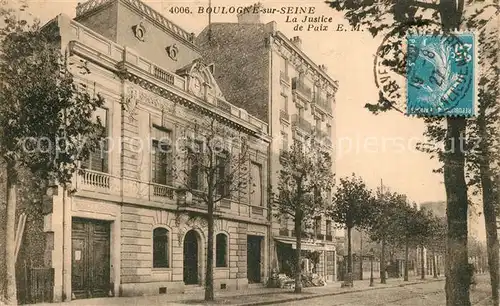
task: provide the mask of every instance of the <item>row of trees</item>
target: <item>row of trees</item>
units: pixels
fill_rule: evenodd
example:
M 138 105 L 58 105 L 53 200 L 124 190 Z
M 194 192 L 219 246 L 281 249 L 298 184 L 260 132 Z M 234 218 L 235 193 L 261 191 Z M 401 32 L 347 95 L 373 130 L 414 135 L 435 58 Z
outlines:
M 363 180 L 354 174 L 350 177 L 340 178 L 338 185 L 334 186 L 334 180 L 330 155 L 323 150 L 320 144 L 311 139 L 306 143 L 294 143 L 290 149 L 281 153 L 282 169 L 279 173 L 279 178 L 277 192 L 273 200 L 274 211 L 278 218 L 293 218 L 296 239 L 295 274 L 295 292 L 301 292 L 301 239 L 303 231 L 312 226 L 313 222 L 317 217 L 326 216 L 332 219 L 338 226 L 347 230 L 347 279 L 345 285 L 352 286 L 352 261 L 351 232 L 355 228 L 369 232 L 371 240 L 381 243 L 381 271 L 385 271 L 385 245 L 404 248 L 406 261 L 408 264 L 408 248 L 425 247 L 434 251 L 444 251 L 440 247 L 444 245 L 446 228 L 445 220 L 436 217 L 429 211 L 417 209 L 415 204 L 409 205 L 406 195 L 381 190 L 373 191 L 368 188 Z M 381 280 L 385 284 L 385 274 L 381 272 Z M 404 279 L 408 278 L 407 268 Z M 335 186 L 335 191 L 329 196 Z
M 387 246 L 404 250 L 405 258 L 405 268 L 404 279 L 408 281 L 409 248 L 426 248 L 436 252 L 443 252 L 440 246 L 444 245 L 446 228 L 445 220 L 434 216 L 430 211 L 417 209 L 416 204 L 410 205 L 406 196 L 380 188 L 374 191 L 368 189 L 362 179 L 353 174 L 351 177 L 341 178 L 335 193 L 333 203 L 328 213 L 337 224 L 345 225 L 347 232 L 347 256 L 347 274 L 346 285 L 352 286 L 352 267 L 351 232 L 353 228 L 366 231 L 374 242 L 380 243 L 381 282 L 386 283 L 385 268 Z

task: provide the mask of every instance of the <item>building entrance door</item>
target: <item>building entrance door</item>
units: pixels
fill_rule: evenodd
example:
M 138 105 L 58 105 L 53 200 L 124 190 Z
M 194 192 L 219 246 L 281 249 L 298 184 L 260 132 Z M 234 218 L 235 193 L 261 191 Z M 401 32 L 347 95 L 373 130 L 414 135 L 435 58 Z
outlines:
M 198 234 L 193 230 L 188 231 L 184 238 L 184 262 L 183 277 L 185 285 L 199 284 L 198 271 L 198 255 L 199 251 Z
M 72 292 L 75 298 L 80 299 L 84 298 L 103 297 L 107 296 L 110 289 L 110 223 L 105 221 L 74 218 L 72 222 Z
M 261 283 L 261 242 L 264 237 L 256 236 L 252 236 L 248 235 L 247 238 L 247 276 L 249 283 Z

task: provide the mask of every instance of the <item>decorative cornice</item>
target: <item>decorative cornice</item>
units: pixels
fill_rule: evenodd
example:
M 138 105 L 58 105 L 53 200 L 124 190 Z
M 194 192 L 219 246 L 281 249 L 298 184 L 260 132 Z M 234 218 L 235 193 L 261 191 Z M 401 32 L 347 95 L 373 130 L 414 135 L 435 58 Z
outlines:
M 212 116 L 218 120 L 218 121 L 236 129 L 252 135 L 260 135 L 263 133 L 257 127 L 253 128 L 250 127 L 239 118 L 228 118 L 227 115 L 219 112 L 214 105 L 209 105 L 201 102 L 195 101 L 197 98 L 189 96 L 187 94 L 179 92 L 174 92 L 176 89 L 167 89 L 144 76 L 142 76 L 139 70 L 126 63 L 121 63 L 122 71 L 122 78 L 138 85 L 147 90 L 175 103 L 177 103 L 197 112 L 202 115 Z M 164 106 L 163 103 L 159 101 L 151 102 L 151 99 L 146 99 L 146 101 L 163 110 Z

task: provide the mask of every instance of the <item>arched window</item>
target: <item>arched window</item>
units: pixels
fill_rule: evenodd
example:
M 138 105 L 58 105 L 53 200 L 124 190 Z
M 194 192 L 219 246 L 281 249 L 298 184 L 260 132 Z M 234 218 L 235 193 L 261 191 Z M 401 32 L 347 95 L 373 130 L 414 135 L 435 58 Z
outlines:
M 227 267 L 228 265 L 228 250 L 227 235 L 222 233 L 216 235 L 216 267 Z
M 164 228 L 156 228 L 153 232 L 153 268 L 169 268 L 169 231 Z

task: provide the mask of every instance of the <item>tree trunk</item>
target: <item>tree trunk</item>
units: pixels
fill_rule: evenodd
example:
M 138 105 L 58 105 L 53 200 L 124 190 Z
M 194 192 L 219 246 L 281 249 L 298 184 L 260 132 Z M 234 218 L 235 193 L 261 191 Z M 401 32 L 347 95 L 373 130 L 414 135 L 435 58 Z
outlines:
M 363 280 L 363 261 L 364 263 L 363 256 L 363 239 L 362 232 L 363 231 L 359 230 L 360 236 L 360 247 L 359 258 L 360 262 L 359 263 L 360 272 L 359 278 L 360 276 L 360 280 Z
M 492 301 L 494 306 L 499 306 L 499 300 L 499 244 L 497 230 L 496 218 L 495 199 L 493 188 L 493 184 L 490 173 L 488 164 L 481 167 L 481 180 L 483 195 L 483 211 L 485 222 L 487 242 L 487 247 L 488 261 L 492 294 Z M 488 169 L 482 169 L 487 167 Z
M 300 213 L 296 213 L 295 221 L 294 228 L 295 226 L 296 242 L 295 275 L 295 287 L 294 292 L 297 293 L 301 293 L 302 291 L 302 284 L 301 275 L 302 271 L 301 264 L 301 249 L 302 227 L 302 218 L 300 217 Z
M 498 195 L 495 191 L 493 177 L 491 169 L 491 161 L 489 157 L 490 151 L 487 140 L 488 136 L 486 122 L 485 108 L 480 108 L 480 112 L 478 115 L 478 126 L 480 138 L 484 140 L 480 144 L 481 151 L 484 155 L 479 168 L 482 192 L 483 212 L 485 223 L 488 261 L 492 294 L 492 304 L 495 306 L 499 306 L 499 259 L 499 245 L 497 229 L 497 216 L 496 203 L 498 200 Z
M 380 276 L 381 284 L 386 284 L 386 270 L 385 251 L 385 239 L 382 239 L 381 242 L 381 249 L 380 268 Z
M 424 261 L 426 258 L 424 254 L 424 246 L 421 246 L 421 279 L 424 280 L 425 278 L 426 271 L 425 270 L 425 263 Z
M 352 236 L 352 228 L 348 227 L 347 230 L 347 241 L 348 239 L 347 246 L 347 271 L 343 286 L 348 287 L 352 287 L 353 285 L 353 277 L 352 272 L 353 268 L 352 255 L 352 240 L 351 242 Z
M 214 208 L 214 203 L 208 203 L 208 214 L 207 218 L 208 223 L 207 244 L 207 255 L 205 283 L 205 301 L 214 301 L 214 291 L 213 272 L 214 250 L 214 218 L 213 214 Z
M 447 130 L 445 147 L 446 151 L 446 155 L 444 161 L 444 179 L 447 198 L 447 224 L 448 228 L 446 250 L 447 248 L 446 269 L 446 282 L 445 286 L 446 292 L 447 306 L 454 306 L 459 305 L 470 306 L 469 282 L 467 270 L 468 268 L 468 252 L 467 248 L 468 224 L 468 207 L 467 188 L 465 180 L 464 169 L 465 156 L 463 150 L 463 138 L 465 134 L 466 122 L 464 118 L 456 117 L 447 117 Z
M 7 305 L 17 305 L 17 294 L 15 268 L 15 237 L 16 207 L 17 201 L 16 197 L 17 193 L 17 174 L 15 162 L 7 162 L 7 195 L 6 193 L 7 200 L 6 214 L 5 241 L 5 260 L 6 276 L 4 292 L 5 296 L 5 301 Z
M 432 251 L 432 259 L 433 273 L 433 277 L 436 278 L 438 277 L 437 270 L 437 266 L 436 255 L 434 249 Z
M 408 270 L 409 252 L 409 242 L 407 237 L 405 240 L 405 252 L 404 269 L 404 281 L 408 281 Z

